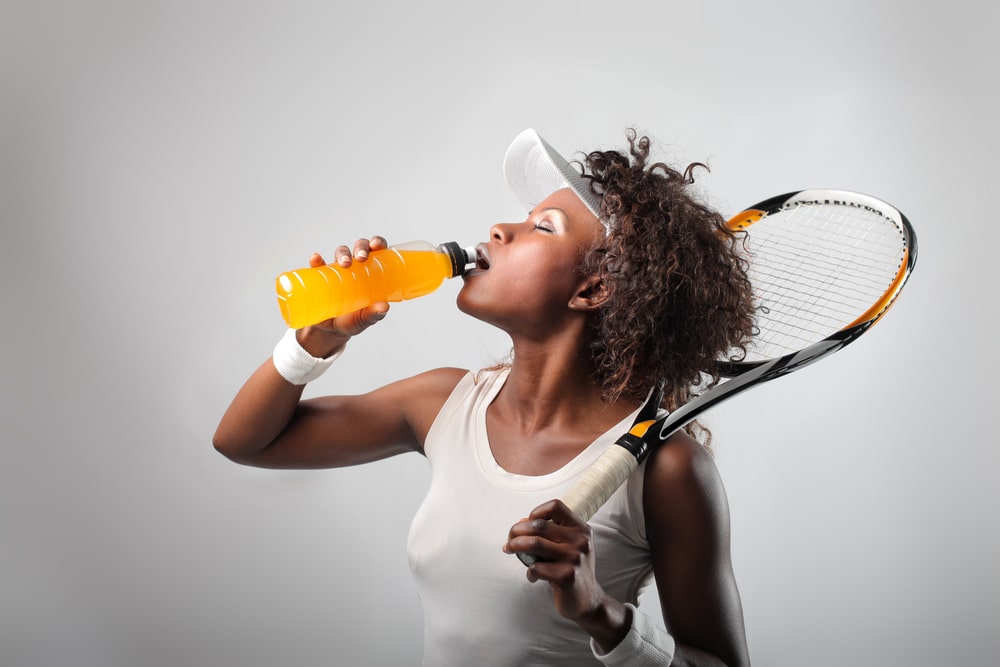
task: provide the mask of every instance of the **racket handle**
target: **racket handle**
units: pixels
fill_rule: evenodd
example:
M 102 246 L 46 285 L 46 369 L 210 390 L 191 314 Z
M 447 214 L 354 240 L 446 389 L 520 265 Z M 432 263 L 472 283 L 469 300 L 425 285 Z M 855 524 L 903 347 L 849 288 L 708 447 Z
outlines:
M 577 483 L 563 498 L 563 503 L 584 522 L 588 521 L 623 483 L 639 464 L 634 454 L 619 444 L 610 447 L 598 460 L 594 462 Z
M 628 477 L 639 465 L 639 460 L 636 455 L 624 446 L 615 444 L 602 454 L 600 458 L 592 464 L 573 488 L 561 500 L 580 520 L 587 522 L 597 511 L 625 481 Z M 536 555 L 528 553 L 518 553 L 518 558 L 526 565 L 530 565 L 539 559 Z

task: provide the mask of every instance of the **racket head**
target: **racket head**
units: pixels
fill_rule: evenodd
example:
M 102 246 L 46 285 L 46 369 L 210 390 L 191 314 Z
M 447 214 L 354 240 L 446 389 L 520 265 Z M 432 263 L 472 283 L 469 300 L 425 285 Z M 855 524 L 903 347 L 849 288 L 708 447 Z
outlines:
M 917 237 L 907 217 L 895 207 L 872 196 L 844 190 L 812 189 L 791 192 L 766 199 L 733 216 L 726 225 L 740 237 L 756 304 L 755 328 L 744 357 L 732 351 L 723 362 L 722 374 L 733 377 L 768 362 L 811 348 L 822 350 L 824 341 L 839 348 L 855 339 L 882 318 L 895 301 L 916 264 Z
M 916 235 L 907 219 L 898 209 L 874 197 L 841 190 L 802 190 L 766 199 L 730 219 L 728 228 L 742 236 L 757 312 L 755 332 L 742 359 L 736 362 L 733 351 L 723 363 L 723 373 L 733 379 L 713 385 L 681 406 L 654 421 L 642 422 L 639 432 L 624 435 L 568 494 L 579 507 L 600 508 L 619 483 L 618 466 L 604 463 L 623 459 L 620 450 L 627 450 L 636 464 L 655 446 L 708 409 L 756 385 L 780 377 L 828 355 L 856 339 L 884 316 L 896 299 L 914 267 L 917 253 Z

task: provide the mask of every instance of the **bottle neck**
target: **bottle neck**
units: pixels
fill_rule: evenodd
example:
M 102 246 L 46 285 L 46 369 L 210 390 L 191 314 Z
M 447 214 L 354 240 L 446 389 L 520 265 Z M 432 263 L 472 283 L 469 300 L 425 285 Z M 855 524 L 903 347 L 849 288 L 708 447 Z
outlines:
M 475 247 L 463 248 L 456 242 L 447 242 L 438 246 L 439 250 L 446 254 L 450 261 L 452 269 L 452 277 L 463 275 L 468 269 L 475 265 L 476 259 Z

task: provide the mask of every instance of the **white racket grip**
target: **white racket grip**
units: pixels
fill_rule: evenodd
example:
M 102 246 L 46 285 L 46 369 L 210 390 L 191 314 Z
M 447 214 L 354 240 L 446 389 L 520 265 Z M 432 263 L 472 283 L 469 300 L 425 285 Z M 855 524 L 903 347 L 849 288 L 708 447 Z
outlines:
M 622 446 L 615 444 L 608 449 L 584 474 L 577 484 L 564 496 L 563 501 L 582 521 L 587 522 L 623 483 L 639 464 L 635 455 Z

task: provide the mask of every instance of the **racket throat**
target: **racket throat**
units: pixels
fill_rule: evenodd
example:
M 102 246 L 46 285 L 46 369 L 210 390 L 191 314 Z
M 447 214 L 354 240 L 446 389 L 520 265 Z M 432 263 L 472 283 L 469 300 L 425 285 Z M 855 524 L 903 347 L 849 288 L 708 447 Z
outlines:
M 615 444 L 625 449 L 635 458 L 638 463 L 642 463 L 650 451 L 650 444 L 644 437 L 649 428 L 655 423 L 655 419 L 635 425 L 628 433 L 623 435 L 616 440 Z

